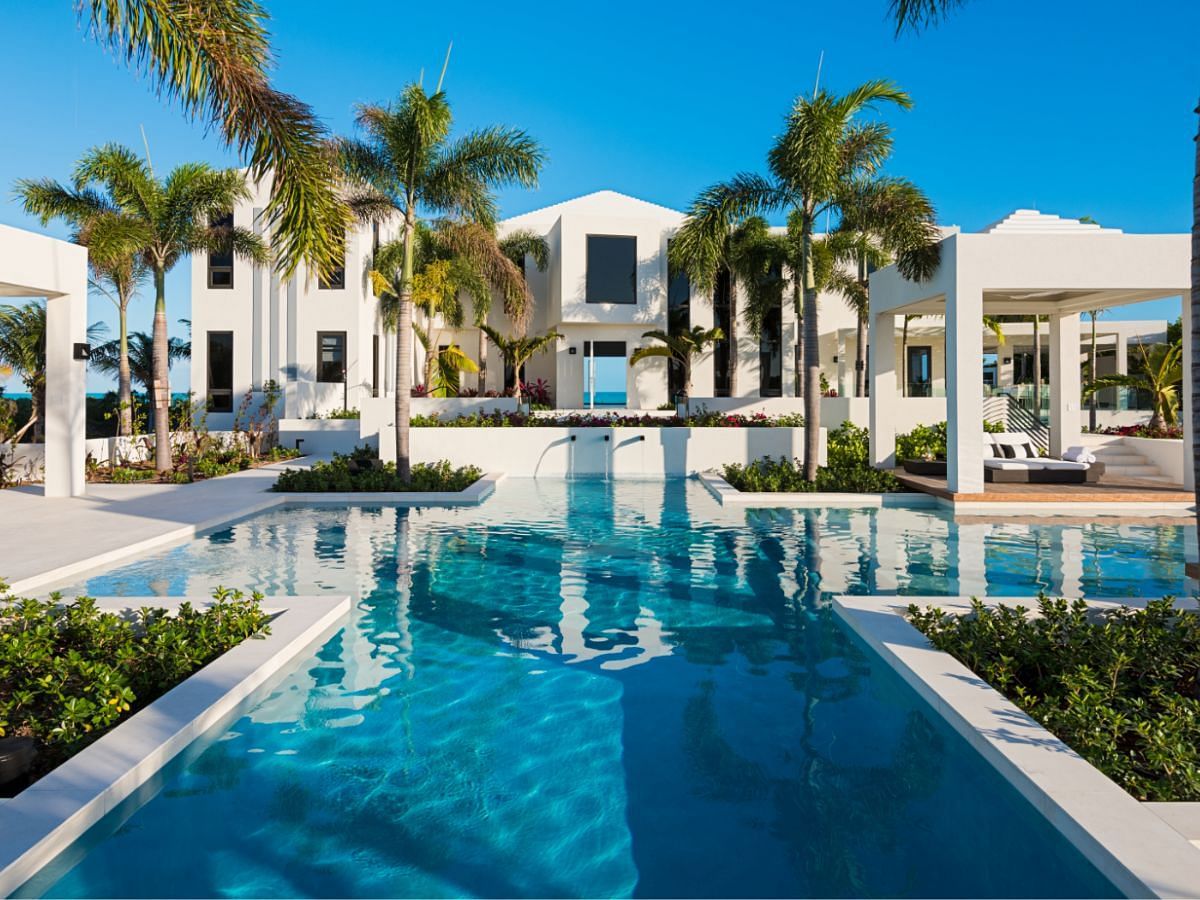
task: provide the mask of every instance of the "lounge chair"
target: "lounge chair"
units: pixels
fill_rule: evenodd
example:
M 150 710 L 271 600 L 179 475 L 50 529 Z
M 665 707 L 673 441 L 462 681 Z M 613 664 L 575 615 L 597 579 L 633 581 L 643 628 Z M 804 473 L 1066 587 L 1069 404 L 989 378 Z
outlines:
M 1039 483 L 1070 484 L 1093 483 L 1099 480 L 1104 471 L 1103 462 L 1079 462 L 1038 456 L 1038 451 L 1027 434 L 1017 433 L 984 433 L 984 468 L 985 482 L 1000 483 Z

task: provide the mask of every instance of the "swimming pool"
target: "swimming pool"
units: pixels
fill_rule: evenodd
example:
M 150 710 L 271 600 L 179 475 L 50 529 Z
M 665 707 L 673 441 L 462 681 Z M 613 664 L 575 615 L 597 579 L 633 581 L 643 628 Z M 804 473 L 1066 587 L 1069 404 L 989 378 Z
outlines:
M 26 893 L 59 896 L 863 895 L 1110 896 L 1113 888 L 877 658 L 851 638 L 827 605 L 830 593 L 1031 594 L 1041 587 L 1093 596 L 1151 595 L 1183 590 L 1183 526 L 958 524 L 940 513 L 902 510 L 723 511 L 695 481 L 629 482 L 509 480 L 479 509 L 404 511 L 392 508 L 290 509 L 265 513 L 184 545 L 88 579 L 81 587 L 94 594 L 188 594 L 220 584 L 292 595 L 332 589 L 354 595 L 358 606 L 344 628 L 188 764 L 175 767 L 154 799 L 102 822 L 63 860 L 26 886 Z

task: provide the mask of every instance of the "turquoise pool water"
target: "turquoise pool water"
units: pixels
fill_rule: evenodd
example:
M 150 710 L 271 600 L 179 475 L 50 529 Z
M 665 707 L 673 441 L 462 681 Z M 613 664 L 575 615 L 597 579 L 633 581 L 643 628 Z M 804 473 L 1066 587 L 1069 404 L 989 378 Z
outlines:
M 849 636 L 827 603 L 831 592 L 1031 594 L 1041 587 L 1101 597 L 1181 591 L 1184 527 L 960 525 L 939 514 L 905 510 L 723 512 L 696 482 L 509 481 L 483 506 L 474 510 L 300 509 L 274 511 L 88 580 L 79 587 L 96 594 L 188 594 L 222 584 L 277 593 L 347 592 L 357 604 L 344 628 L 192 759 L 171 769 L 153 799 L 110 816 L 25 891 L 52 896 L 1106 896 L 1113 888 L 875 656 Z

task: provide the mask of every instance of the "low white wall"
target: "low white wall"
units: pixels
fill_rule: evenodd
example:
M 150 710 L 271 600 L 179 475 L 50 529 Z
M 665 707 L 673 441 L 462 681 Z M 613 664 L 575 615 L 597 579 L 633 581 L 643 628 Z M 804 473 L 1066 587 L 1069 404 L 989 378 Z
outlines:
M 449 398 L 413 397 L 410 402 L 410 416 L 427 416 L 436 414 L 443 419 L 458 418 L 466 415 L 491 414 L 496 412 L 513 413 L 517 412 L 517 401 L 510 397 L 459 397 Z M 395 397 L 372 397 L 360 406 L 359 433 L 363 439 L 376 437 L 382 429 L 391 427 L 395 420 Z
M 931 425 L 947 420 L 945 397 L 897 397 L 892 408 L 896 434 L 905 434 L 919 425 Z M 821 400 L 821 425 L 830 429 L 835 428 L 847 421 L 864 428 L 869 428 L 870 398 L 828 397 Z
M 804 399 L 795 397 L 691 397 L 690 402 L 690 410 L 693 415 L 699 414 L 703 409 L 712 412 L 750 415 L 761 413 L 768 415 L 804 414 Z
M 656 477 L 689 475 L 730 463 L 745 463 L 764 457 L 803 458 L 804 430 L 797 428 L 687 428 L 683 427 L 609 428 L 522 427 L 518 428 L 415 428 L 410 432 L 413 462 L 432 462 L 447 458 L 454 466 L 475 465 L 487 471 L 501 471 L 508 475 L 558 477 L 584 475 L 600 475 Z M 380 450 L 384 459 L 394 460 L 394 437 L 387 434 Z M 826 462 L 826 432 L 822 429 L 819 462 Z
M 1122 444 L 1146 458 L 1148 462 L 1154 465 L 1175 484 L 1184 485 L 1185 457 L 1183 440 L 1122 437 Z
M 292 448 L 298 447 L 305 453 L 321 455 L 328 455 L 336 452 L 343 453 L 351 451 L 355 446 L 364 442 L 360 437 L 360 420 L 354 419 L 323 420 L 319 419 L 282 419 L 279 423 L 279 442 L 281 447 Z

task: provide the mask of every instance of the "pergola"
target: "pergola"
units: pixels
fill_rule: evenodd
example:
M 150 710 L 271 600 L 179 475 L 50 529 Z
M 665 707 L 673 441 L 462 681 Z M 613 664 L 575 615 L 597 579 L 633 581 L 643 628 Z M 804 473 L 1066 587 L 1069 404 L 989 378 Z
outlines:
M 86 358 L 75 359 L 75 345 L 86 343 L 87 319 L 87 250 L 78 245 L 6 226 L 0 226 L 0 297 L 17 298 L 45 297 L 47 301 L 46 350 L 45 457 L 45 497 L 79 496 L 85 494 L 86 424 Z
M 1050 387 L 1050 452 L 1054 457 L 1081 440 L 1080 314 L 1086 311 L 1190 294 L 1190 236 L 1185 234 L 1137 235 L 1027 210 L 1019 210 L 980 233 L 952 233 L 941 242 L 941 266 L 928 282 L 913 282 L 903 278 L 893 264 L 870 275 L 870 433 L 872 461 L 878 468 L 895 466 L 896 317 L 914 314 L 944 315 L 946 332 L 947 486 L 952 494 L 984 492 L 983 440 L 983 315 L 1041 315 L 1049 317 Z M 1190 380 L 1185 377 L 1183 398 L 1185 470 L 1190 480 Z M 1190 303 L 1183 302 L 1184 371 L 1190 371 Z

